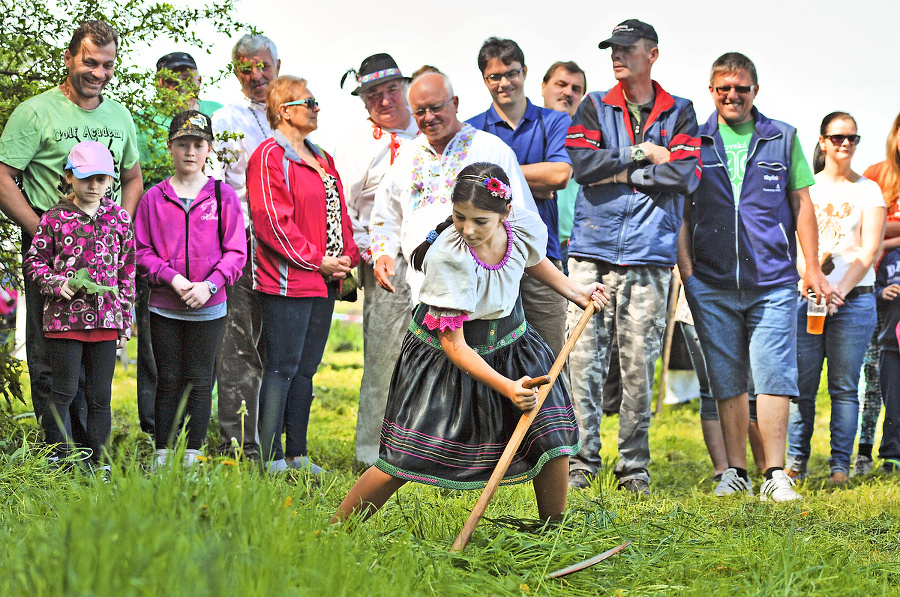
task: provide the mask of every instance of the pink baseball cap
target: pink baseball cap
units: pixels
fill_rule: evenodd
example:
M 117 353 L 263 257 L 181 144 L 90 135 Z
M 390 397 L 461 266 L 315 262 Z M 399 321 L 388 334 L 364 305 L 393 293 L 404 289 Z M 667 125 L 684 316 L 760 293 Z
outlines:
M 72 170 L 75 177 L 81 179 L 100 174 L 105 174 L 117 179 L 112 156 L 107 147 L 97 141 L 83 141 L 74 146 L 69 154 L 65 169 Z

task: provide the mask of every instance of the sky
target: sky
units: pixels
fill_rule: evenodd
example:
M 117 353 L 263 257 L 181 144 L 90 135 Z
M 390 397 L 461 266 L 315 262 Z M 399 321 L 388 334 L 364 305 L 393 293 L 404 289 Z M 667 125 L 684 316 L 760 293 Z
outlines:
M 884 159 L 886 136 L 900 108 L 900 37 L 895 32 L 900 19 L 900 2 L 863 0 L 851 3 L 845 0 L 732 2 L 644 0 L 635 11 L 630 3 L 521 1 L 493 4 L 482 1 L 426 2 L 395 0 L 388 2 L 245 0 L 238 4 L 237 19 L 256 25 L 277 44 L 283 73 L 305 77 L 321 106 L 319 129 L 310 137 L 330 152 L 344 132 L 366 116 L 361 100 L 350 95 L 353 85 L 340 89 L 340 77 L 372 53 L 389 52 L 406 75 L 425 63 L 436 66 L 449 76 L 460 99 L 459 116 L 464 119 L 488 109 L 491 100 L 477 67 L 477 54 L 485 38 L 495 36 L 513 38 L 523 50 L 529 68 L 525 93 L 540 106 L 540 81 L 548 66 L 557 60 L 575 60 L 587 73 L 588 90 L 605 90 L 614 85 L 609 50 L 599 50 L 596 44 L 609 37 L 613 27 L 627 18 L 638 18 L 653 25 L 658 32 L 660 56 L 651 74 L 669 93 L 693 100 L 699 121 L 704 123 L 714 109 L 708 89 L 711 62 L 727 51 L 741 51 L 753 60 L 758 70 L 760 90 L 754 105 L 769 117 L 785 121 L 796 127 L 805 153 L 810 159 L 823 116 L 838 109 L 855 115 L 862 140 L 853 163 L 857 171 Z M 230 48 L 243 32 L 232 37 L 209 34 L 211 55 L 192 50 L 202 74 L 218 72 L 230 59 Z M 229 76 L 217 87 L 205 89 L 201 97 L 227 103 L 241 98 L 237 80 Z M 151 68 L 159 56 L 181 48 L 161 39 L 140 56 Z

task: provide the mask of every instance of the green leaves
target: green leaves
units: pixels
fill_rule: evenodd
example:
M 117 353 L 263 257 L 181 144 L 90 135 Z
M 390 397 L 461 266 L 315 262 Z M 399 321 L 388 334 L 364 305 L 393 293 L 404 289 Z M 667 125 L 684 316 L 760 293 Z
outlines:
M 82 268 L 76 271 L 75 277 L 69 280 L 69 286 L 75 290 L 84 289 L 85 293 L 101 295 L 111 292 L 118 298 L 119 292 L 118 287 L 101 285 L 95 282 L 91 279 L 87 268 Z

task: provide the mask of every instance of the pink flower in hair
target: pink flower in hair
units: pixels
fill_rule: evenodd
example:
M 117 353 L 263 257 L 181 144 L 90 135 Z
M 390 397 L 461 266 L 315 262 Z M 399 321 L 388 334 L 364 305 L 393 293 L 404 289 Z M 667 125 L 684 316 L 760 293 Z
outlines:
M 489 190 L 492 196 L 499 197 L 505 200 L 509 200 L 512 195 L 510 187 L 495 177 L 485 178 L 482 184 Z

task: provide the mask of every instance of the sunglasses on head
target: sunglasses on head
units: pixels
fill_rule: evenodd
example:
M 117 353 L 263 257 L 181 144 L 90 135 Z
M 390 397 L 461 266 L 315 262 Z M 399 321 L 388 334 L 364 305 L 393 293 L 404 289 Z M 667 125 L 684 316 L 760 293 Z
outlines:
M 733 89 L 739 94 L 743 94 L 750 93 L 754 89 L 754 85 L 744 86 L 735 86 L 728 85 L 724 86 L 718 86 L 713 89 L 718 93 L 722 95 L 726 95 Z
M 830 140 L 834 146 L 839 146 L 843 144 L 844 140 L 848 140 L 851 145 L 857 145 L 861 139 L 860 135 L 856 134 L 847 135 L 839 134 L 832 135 L 824 135 L 823 138 Z
M 298 100 L 284 103 L 283 106 L 302 105 L 306 106 L 310 110 L 312 110 L 319 105 L 315 98 L 311 97 L 303 100 Z

